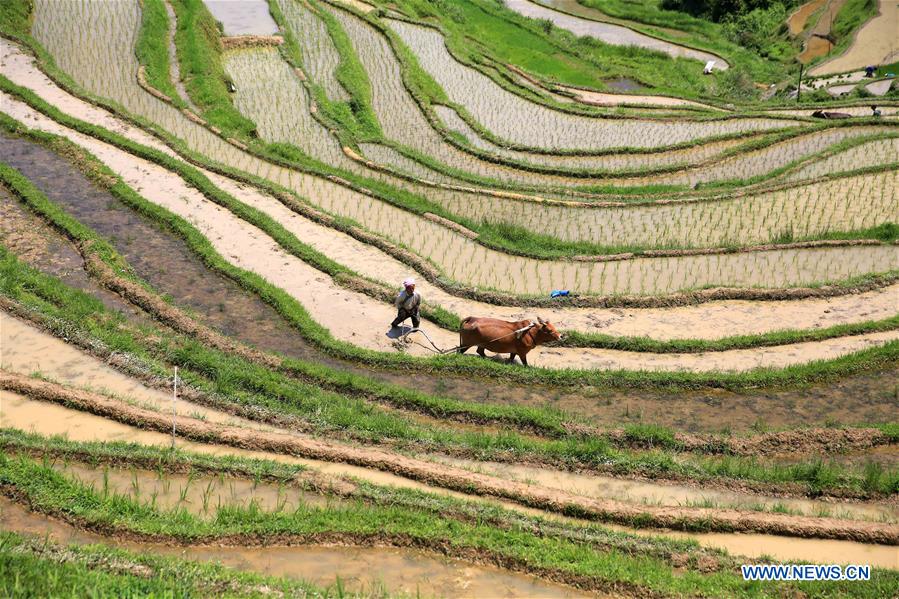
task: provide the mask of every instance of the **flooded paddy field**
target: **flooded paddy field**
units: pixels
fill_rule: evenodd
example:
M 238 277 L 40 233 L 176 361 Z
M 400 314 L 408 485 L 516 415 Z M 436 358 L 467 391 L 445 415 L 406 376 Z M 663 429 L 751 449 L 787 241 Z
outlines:
M 195 562 L 313 584 L 323 596 L 560 597 L 758 596 L 759 588 L 739 575 L 743 563 L 870 564 L 874 574 L 868 583 L 769 583 L 776 596 L 888 596 L 899 586 L 896 435 L 899 266 L 895 108 L 888 94 L 879 120 L 861 97 L 827 102 L 813 93 L 794 106 L 785 102 L 795 78 L 784 65 L 814 48 L 821 15 L 843 3 L 802 5 L 774 35 L 783 64 L 725 37 L 722 25 L 684 16 L 660 26 L 655 7 L 593 7 L 569 0 L 445 3 L 335 1 L 14 0 L 2 19 L 0 185 L 0 529 L 77 547 L 47 549 L 39 559 L 87 555 L 92 545 Z M 412 276 L 425 308 L 421 327 L 439 351 L 460 345 L 459 321 L 469 315 L 554 324 L 564 341 L 527 348 L 530 368 L 502 363 L 509 353 L 438 357 L 424 343 L 404 343 L 390 295 Z M 659 88 L 634 62 L 640 55 L 671 64 L 681 82 Z M 218 27 L 172 35 L 184 5 Z M 857 25 L 847 58 L 879 27 L 877 18 Z M 168 77 L 183 102 L 169 101 L 146 84 Z M 809 118 L 816 109 L 846 111 L 849 120 L 829 122 Z M 115 568 L 128 562 L 92 560 L 87 570 Z M 524 58 L 510 30 L 534 43 Z M 228 586 L 236 597 L 264 588 Z M 485 24 L 500 22 L 495 38 L 483 35 Z M 516 345 L 537 341 L 513 329 Z M 712 74 L 700 75 L 705 60 L 717 61 Z M 858 74 L 831 83 L 860 85 Z M 174 364 L 181 376 L 173 405 Z M 96 247 L 78 226 L 105 241 Z

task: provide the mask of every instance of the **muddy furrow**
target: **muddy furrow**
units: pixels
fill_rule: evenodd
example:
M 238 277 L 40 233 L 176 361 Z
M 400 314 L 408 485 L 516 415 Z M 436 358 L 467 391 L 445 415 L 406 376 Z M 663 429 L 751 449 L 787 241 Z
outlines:
M 863 451 L 892 444 L 892 438 L 878 429 L 860 428 L 814 428 L 767 433 L 743 437 L 675 433 L 675 440 L 682 451 L 716 454 L 751 455 L 777 455 L 840 454 L 851 451 Z M 106 288 L 113 289 L 132 305 L 140 306 L 180 333 L 202 340 L 205 344 L 263 366 L 279 370 L 290 376 L 297 376 L 291 370 L 283 368 L 282 359 L 224 335 L 196 321 L 176 307 L 149 292 L 141 286 L 117 276 L 106 264 L 91 254 L 87 259 L 93 274 Z M 52 348 L 51 354 L 68 364 L 85 359 L 91 364 L 94 358 L 75 351 L 53 337 L 21 323 L 13 318 L 5 317 L 4 337 L 11 341 L 18 337 L 30 348 L 37 346 Z M 69 371 L 55 369 L 56 361 L 41 360 L 38 370 L 54 379 L 73 385 L 107 381 L 107 372 L 114 372 L 107 366 L 89 368 L 86 378 L 74 379 Z M 571 433 L 604 436 L 624 446 L 636 446 L 624 430 L 605 430 L 572 422 L 567 425 Z M 29 361 L 44 352 L 7 352 L 3 362 L 4 366 L 23 373 L 33 371 Z M 200 403 L 208 402 L 202 394 L 192 394 L 189 389 L 183 389 L 191 400 Z M 161 383 L 154 377 L 143 377 L 143 384 L 158 388 Z M 251 428 L 262 428 L 257 423 L 238 418 Z M 16 313 L 15 304 L 3 301 L 4 307 Z M 137 373 L 130 368 L 126 380 L 131 381 Z M 434 424 L 447 424 L 446 418 L 436 418 Z M 398 406 L 402 411 L 415 410 L 415 406 Z M 131 395 L 132 386 L 120 390 Z M 117 390 L 104 384 L 103 388 Z M 291 420 L 291 427 L 298 426 Z
M 376 449 L 344 446 L 324 441 L 294 437 L 281 434 L 232 429 L 184 417 L 176 417 L 176 425 L 181 437 L 201 442 L 216 442 L 241 448 L 269 451 L 320 460 L 346 463 L 386 471 L 422 482 L 452 489 L 511 500 L 557 513 L 577 515 L 593 519 L 629 523 L 638 518 L 659 527 L 676 528 L 706 526 L 714 530 L 739 531 L 895 545 L 899 544 L 899 526 L 821 518 L 698 508 L 662 508 L 651 506 L 636 507 L 619 502 L 582 498 L 566 492 L 533 488 L 521 483 L 506 481 L 448 466 L 430 463 Z M 45 401 L 65 404 L 125 423 L 166 432 L 172 429 L 172 417 L 134 406 L 126 406 L 102 396 L 3 371 L 0 375 L 0 388 Z

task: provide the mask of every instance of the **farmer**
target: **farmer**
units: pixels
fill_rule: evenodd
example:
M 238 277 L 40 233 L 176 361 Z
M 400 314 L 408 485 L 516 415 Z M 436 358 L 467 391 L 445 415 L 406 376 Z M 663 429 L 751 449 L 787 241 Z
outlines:
M 415 280 L 412 278 L 408 278 L 403 281 L 403 290 L 396 297 L 394 303 L 398 311 L 397 317 L 391 324 L 392 328 L 396 328 L 404 321 L 408 318 L 412 319 L 413 328 L 418 328 L 420 324 L 420 313 L 421 295 L 415 291 Z
M 877 117 L 881 117 L 882 115 L 882 111 L 875 105 L 871 105 L 872 115 L 872 116 Z

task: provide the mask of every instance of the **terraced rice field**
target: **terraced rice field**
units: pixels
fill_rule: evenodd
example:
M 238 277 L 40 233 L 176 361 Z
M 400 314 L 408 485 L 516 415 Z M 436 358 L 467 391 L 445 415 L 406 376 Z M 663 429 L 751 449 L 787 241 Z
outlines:
M 899 148 L 889 95 L 883 119 L 869 119 L 863 105 L 848 106 L 849 121 L 806 119 L 818 105 L 790 108 L 715 96 L 673 97 L 654 107 L 615 108 L 573 97 L 605 94 L 567 78 L 583 56 L 555 39 L 559 81 L 535 77 L 475 39 L 463 63 L 439 15 L 463 19 L 473 4 L 291 0 L 204 3 L 200 0 L 10 0 L 0 12 L 0 596 L 472 597 L 888 597 L 899 587 L 899 460 L 896 406 L 899 341 Z M 550 18 L 555 27 L 701 61 L 707 54 L 636 33 L 620 19 L 596 20 L 579 3 L 507 2 L 511 10 Z M 866 581 L 748 581 L 739 566 L 768 563 L 870 566 Z M 422 299 L 420 329 L 392 325 L 400 282 L 413 276 Z M 511 324 L 460 354 L 462 318 L 495 317 Z M 185 14 L 222 26 L 172 34 Z

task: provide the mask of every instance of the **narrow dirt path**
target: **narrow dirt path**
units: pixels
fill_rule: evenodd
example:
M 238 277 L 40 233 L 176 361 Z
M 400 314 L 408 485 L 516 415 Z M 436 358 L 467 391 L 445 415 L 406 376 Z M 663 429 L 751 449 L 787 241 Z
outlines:
M 577 101 L 594 106 L 611 106 L 644 105 L 671 107 L 680 107 L 684 106 L 697 107 L 710 110 L 721 111 L 722 109 L 711 105 L 675 97 L 651 95 L 617 94 L 587 90 L 561 85 L 555 87 L 575 95 Z

